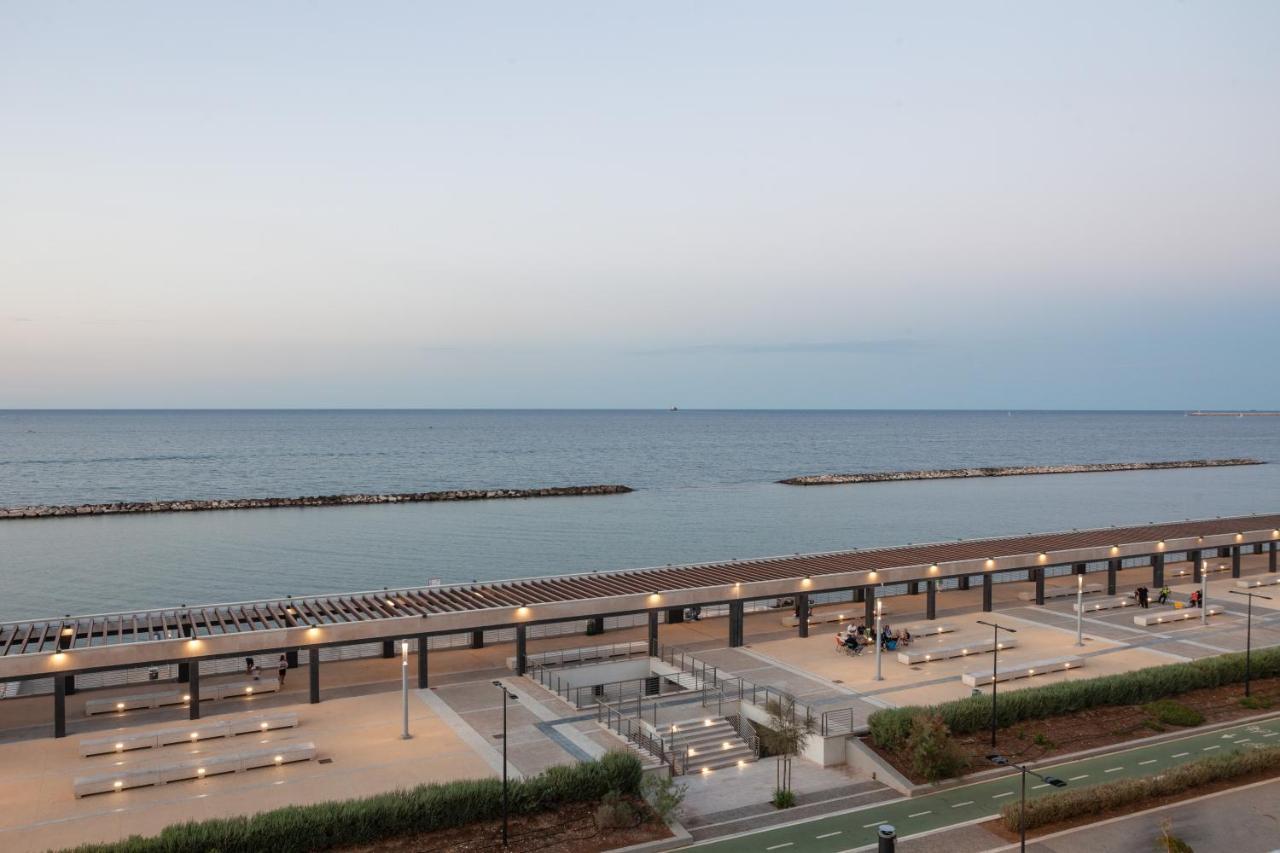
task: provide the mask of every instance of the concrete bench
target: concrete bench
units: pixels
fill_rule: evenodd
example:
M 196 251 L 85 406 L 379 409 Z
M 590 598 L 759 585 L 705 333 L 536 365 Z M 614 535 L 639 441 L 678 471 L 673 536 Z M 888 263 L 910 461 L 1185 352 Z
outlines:
M 85 739 L 79 742 L 80 755 L 84 757 L 160 747 L 178 743 L 186 743 L 293 727 L 297 725 L 297 713 L 286 712 L 213 722 L 193 721 L 192 725 L 147 732 L 123 734 Z
M 1148 611 L 1134 616 L 1134 624 L 1143 627 L 1147 627 L 1155 625 L 1169 624 L 1192 620 L 1198 620 L 1202 612 L 1210 616 L 1219 615 L 1222 611 L 1221 607 L 1209 606 L 1204 608 L 1185 608 L 1177 610 L 1163 610 L 1155 612 Z
M 863 605 L 857 604 L 844 611 L 832 610 L 820 611 L 811 613 L 809 620 L 809 625 L 834 622 L 852 622 L 860 620 L 864 616 Z M 784 626 L 795 627 L 800 623 L 796 615 L 781 616 L 781 622 Z
M 1188 567 L 1175 570 L 1166 568 L 1166 578 L 1189 578 L 1193 577 L 1193 569 Z M 1230 566 L 1225 564 L 1213 564 L 1202 569 L 1202 574 L 1211 574 L 1230 571 Z
M 1093 601 L 1083 604 L 1083 610 L 1085 613 L 1102 610 L 1113 609 L 1119 609 L 1129 607 L 1137 607 L 1138 605 L 1136 601 L 1130 597 L 1120 597 L 1098 601 Z M 1079 608 L 1079 604 L 1072 603 L 1073 612 Z
M 991 639 L 964 644 L 936 647 L 911 648 L 897 653 L 898 661 L 909 665 L 962 657 L 991 652 L 995 643 Z M 1017 646 L 1013 638 L 999 640 L 998 649 L 1003 650 Z
M 905 628 L 913 638 L 920 639 L 924 639 L 931 636 L 954 632 L 956 628 L 953 624 L 935 623 L 931 622 L 917 625 L 910 625 Z
M 152 709 L 167 706 L 184 704 L 189 701 L 189 694 L 179 690 L 128 695 L 111 698 L 86 700 L 84 713 L 89 716 L 106 713 L 114 713 L 147 708 Z
M 1077 656 L 1072 656 L 1017 664 L 999 668 L 996 673 L 995 680 L 1002 682 L 1055 672 L 1077 669 L 1084 666 L 1084 658 Z M 974 687 L 991 684 L 993 680 L 993 673 L 989 670 L 975 672 L 969 672 L 962 675 L 963 684 Z
M 1237 579 L 1236 586 L 1243 589 L 1247 589 L 1266 586 L 1280 585 L 1280 574 L 1270 575 L 1264 578 Z
M 1077 587 L 1073 586 L 1046 586 L 1044 592 L 1044 599 L 1075 596 L 1077 592 Z M 1099 583 L 1085 583 L 1082 590 L 1086 594 L 1101 593 L 1105 587 Z M 1036 601 L 1036 594 L 1032 591 L 1025 591 L 1017 593 L 1020 601 Z
M 230 698 L 277 692 L 279 688 L 279 682 L 274 676 L 257 680 L 251 680 L 213 684 L 207 688 L 202 688 L 201 700 Z
M 226 773 L 239 772 L 315 759 L 316 754 L 315 743 L 306 742 L 268 746 L 140 768 L 121 768 L 116 771 L 74 778 L 73 788 L 76 798 L 132 788 L 160 785 Z

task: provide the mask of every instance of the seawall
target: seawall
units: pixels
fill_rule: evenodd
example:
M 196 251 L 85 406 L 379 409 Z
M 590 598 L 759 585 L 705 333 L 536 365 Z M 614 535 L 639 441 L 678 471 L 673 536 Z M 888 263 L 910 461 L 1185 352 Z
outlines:
M 160 513 L 381 504 L 512 499 L 623 494 L 633 491 L 629 486 L 615 484 L 522 489 L 458 490 L 389 494 L 349 494 L 291 497 L 125 502 L 71 505 L 48 505 L 0 507 L 0 520 L 147 513 Z
M 782 484 L 806 486 L 922 480 L 1062 474 L 1223 467 L 1266 464 L 1260 460 L 1248 458 L 1145 462 L 1081 464 L 1046 466 L 1021 466 L 864 473 L 806 475 L 780 480 Z

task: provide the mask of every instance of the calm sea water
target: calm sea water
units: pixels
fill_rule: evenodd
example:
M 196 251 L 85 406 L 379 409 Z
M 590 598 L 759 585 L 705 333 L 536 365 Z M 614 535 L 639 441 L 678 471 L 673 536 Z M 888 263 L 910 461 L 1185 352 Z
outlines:
M 1280 418 L 1202 418 L 1175 413 L 570 411 L 4 412 L 0 412 L 0 504 L 92 502 L 133 499 L 281 495 L 618 482 L 638 488 L 631 496 L 40 520 L 0 523 L 0 619 L 414 584 L 546 574 L 1205 516 L 1276 511 L 1280 506 L 1280 466 L 800 488 L 775 485 L 776 479 L 801 473 L 1246 456 L 1280 463 Z

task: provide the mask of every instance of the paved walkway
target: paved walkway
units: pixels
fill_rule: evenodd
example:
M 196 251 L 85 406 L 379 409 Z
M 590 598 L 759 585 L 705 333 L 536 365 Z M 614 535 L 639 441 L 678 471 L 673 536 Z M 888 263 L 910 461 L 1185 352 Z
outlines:
M 836 853 L 875 843 L 876 827 L 885 823 L 893 824 L 902 838 L 997 815 L 1003 805 L 1019 795 L 1019 777 L 1015 773 L 990 780 L 946 789 L 933 794 L 899 799 L 756 833 L 695 845 L 695 849 L 710 851 L 784 851 L 788 853 Z M 1036 768 L 1039 772 L 1053 774 L 1073 785 L 1092 785 L 1117 779 L 1145 776 L 1204 756 L 1271 743 L 1280 743 L 1280 718 L 1260 723 L 1246 724 L 1083 759 Z M 1028 777 L 1028 798 L 1047 794 L 1049 785 Z

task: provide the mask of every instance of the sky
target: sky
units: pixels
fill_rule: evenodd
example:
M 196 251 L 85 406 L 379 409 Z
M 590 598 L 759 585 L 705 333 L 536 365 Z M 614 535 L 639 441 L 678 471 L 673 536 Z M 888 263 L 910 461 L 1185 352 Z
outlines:
M 265 407 L 1280 408 L 1276 338 L 1280 309 L 1280 5 L 1272 2 L 500 2 L 0 2 L 0 408 Z

